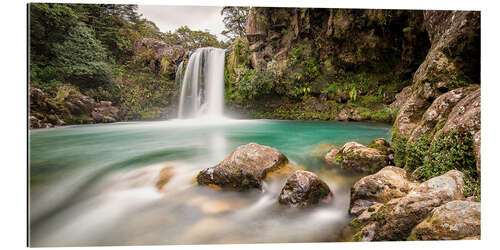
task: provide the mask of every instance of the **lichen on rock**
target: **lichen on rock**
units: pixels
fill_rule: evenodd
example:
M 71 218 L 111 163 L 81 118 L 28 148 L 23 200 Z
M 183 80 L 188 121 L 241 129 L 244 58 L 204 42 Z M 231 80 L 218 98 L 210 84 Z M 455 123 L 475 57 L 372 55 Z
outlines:
M 327 201 L 333 196 L 327 184 L 323 181 L 315 174 L 308 171 L 298 170 L 289 177 L 286 182 L 282 189 L 278 199 L 279 203 L 291 207 L 309 207 L 314 204 L 318 203 L 321 199 Z
M 288 163 L 288 158 L 276 149 L 267 146 L 263 146 L 255 143 L 249 143 L 249 144 L 238 147 L 226 158 L 216 166 L 200 171 L 197 177 L 198 184 L 203 185 L 215 185 L 225 189 L 232 189 L 242 191 L 254 188 L 261 188 L 261 183 L 268 173 L 275 171 L 282 167 Z

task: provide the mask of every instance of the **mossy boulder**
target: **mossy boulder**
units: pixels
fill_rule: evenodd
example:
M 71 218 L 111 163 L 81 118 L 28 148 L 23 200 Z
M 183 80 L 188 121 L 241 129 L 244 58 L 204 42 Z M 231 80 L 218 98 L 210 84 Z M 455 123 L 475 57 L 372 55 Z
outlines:
M 412 231 L 408 239 L 409 240 L 457 240 L 469 237 L 479 236 L 481 231 L 481 222 L 480 218 L 481 210 L 481 206 L 479 202 L 456 200 L 442 205 L 434 209 L 425 220 L 418 224 Z
M 391 165 L 391 155 L 388 150 L 382 150 L 375 148 L 365 146 L 356 142 L 349 142 L 344 144 L 335 157 L 340 164 L 343 169 L 352 170 L 363 172 L 375 173 L 382 168 L 386 166 Z
M 324 160 L 327 164 L 332 165 L 338 164 L 338 162 L 336 160 L 337 155 L 340 151 L 340 147 L 333 145 L 335 146 L 331 146 L 331 147 L 328 151 L 324 156 Z
M 282 204 L 291 207 L 309 207 L 314 204 L 318 203 L 321 200 L 328 201 L 333 195 L 329 188 L 327 184 L 323 181 L 315 174 L 311 172 L 302 170 L 298 170 L 291 175 L 287 180 L 285 185 L 282 189 L 278 200 L 280 204 Z
M 394 166 L 387 166 L 375 174 L 364 177 L 354 184 L 351 190 L 351 194 L 350 213 L 353 214 L 358 215 L 373 205 L 378 203 L 381 204 L 385 203 L 395 198 L 399 198 L 407 195 L 410 191 L 413 188 L 418 184 L 407 179 L 405 170 Z
M 275 171 L 279 169 L 288 163 L 288 158 L 276 149 L 254 143 L 249 144 L 238 147 L 226 158 L 216 166 L 200 171 L 197 177 L 198 184 L 203 185 L 214 185 L 224 189 L 231 189 L 239 191 L 244 191 L 253 188 L 261 188 L 262 181 L 268 173 Z
M 376 203 L 366 209 L 344 229 L 344 239 L 348 241 L 374 241 L 397 240 L 406 240 L 409 236 L 412 229 L 426 218 L 433 209 L 453 200 L 460 200 L 464 199 L 463 193 L 464 181 L 463 182 L 464 174 L 456 170 L 451 170 L 445 174 L 431 179 L 420 184 L 410 190 L 406 196 L 392 199 L 384 204 L 380 203 Z

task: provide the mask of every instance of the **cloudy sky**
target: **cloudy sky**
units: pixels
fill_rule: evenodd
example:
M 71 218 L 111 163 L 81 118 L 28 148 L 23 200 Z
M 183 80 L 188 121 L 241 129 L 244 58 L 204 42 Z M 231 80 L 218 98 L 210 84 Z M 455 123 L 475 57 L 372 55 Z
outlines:
M 217 36 L 222 41 L 225 37 L 220 34 L 224 27 L 220 13 L 222 7 L 206 6 L 176 6 L 154 5 L 138 5 L 138 12 L 142 14 L 146 18 L 154 22 L 159 27 L 162 32 L 174 31 L 181 26 L 186 25 L 193 30 L 198 30 L 207 31 Z

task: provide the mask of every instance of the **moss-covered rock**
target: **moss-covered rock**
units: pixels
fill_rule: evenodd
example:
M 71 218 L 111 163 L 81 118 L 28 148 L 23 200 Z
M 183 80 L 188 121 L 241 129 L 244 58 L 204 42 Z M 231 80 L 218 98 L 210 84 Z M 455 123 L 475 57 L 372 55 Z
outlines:
M 411 234 L 408 238 L 408 240 L 456 240 L 463 239 L 467 237 L 475 237 L 480 236 L 481 230 L 481 206 L 479 202 L 457 200 L 455 201 L 451 201 L 436 208 L 420 223 L 412 230 Z
M 329 188 L 327 184 L 323 181 L 315 174 L 311 172 L 302 170 L 298 170 L 291 175 L 287 180 L 283 188 L 282 189 L 278 199 L 279 203 L 291 207 L 300 207 L 305 208 L 317 203 L 321 200 L 328 201 L 333 195 Z
M 366 209 L 344 229 L 344 239 L 350 241 L 372 241 L 395 240 L 405 240 L 409 237 L 411 230 L 425 218 L 435 208 L 450 201 L 463 199 L 464 174 L 456 170 L 452 170 L 443 175 L 431 179 L 418 185 L 409 191 L 408 194 L 402 197 L 392 199 L 384 204 L 380 203 L 375 203 L 367 209 Z
M 239 191 L 244 191 L 253 188 L 261 188 L 261 183 L 268 173 L 279 169 L 288 163 L 288 158 L 276 149 L 267 146 L 263 146 L 255 143 L 249 143 L 249 144 L 237 147 L 232 153 L 216 166 L 200 171 L 197 177 L 198 184 L 203 185 L 214 185 L 226 189 L 231 189 Z
M 374 174 L 364 177 L 355 183 L 351 189 L 350 212 L 352 214 L 358 215 L 374 204 L 383 204 L 395 198 L 399 198 L 407 195 L 413 187 L 418 184 L 407 179 L 405 170 L 392 166 L 388 166 Z
M 391 161 L 390 156 L 386 151 L 373 148 L 365 146 L 356 142 L 349 142 L 343 145 L 343 146 L 336 155 L 335 159 L 340 163 L 343 169 L 352 170 L 363 172 L 375 173 L 382 168 L 386 166 L 391 165 Z

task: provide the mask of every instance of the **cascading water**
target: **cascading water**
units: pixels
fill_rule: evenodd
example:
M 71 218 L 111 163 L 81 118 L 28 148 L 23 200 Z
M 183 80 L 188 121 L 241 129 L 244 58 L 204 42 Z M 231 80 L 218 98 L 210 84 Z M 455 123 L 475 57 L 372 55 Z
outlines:
M 224 90 L 224 71 L 225 49 L 207 47 L 197 49 L 190 57 L 186 66 L 182 83 L 182 87 L 179 104 L 178 117 L 182 119 L 189 118 L 194 118 L 202 116 L 206 116 L 221 117 L 223 112 Z

